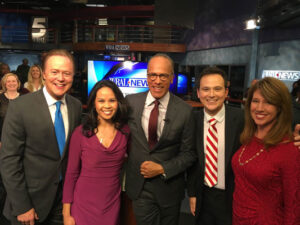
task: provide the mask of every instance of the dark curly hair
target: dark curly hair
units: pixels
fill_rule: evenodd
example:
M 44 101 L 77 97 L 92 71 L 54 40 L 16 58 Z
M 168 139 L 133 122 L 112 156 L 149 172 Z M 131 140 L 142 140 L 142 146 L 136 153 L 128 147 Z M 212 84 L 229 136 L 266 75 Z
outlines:
M 112 116 L 112 121 L 114 124 L 116 129 L 120 130 L 123 134 L 122 127 L 127 123 L 128 117 L 128 104 L 119 88 L 118 87 L 114 82 L 107 80 L 103 80 L 98 82 L 97 82 L 91 91 L 90 94 L 87 105 L 87 114 L 83 122 L 82 128 L 82 132 L 84 136 L 89 137 L 93 136 L 97 130 L 98 124 L 99 126 L 98 113 L 96 112 L 95 105 L 95 101 L 98 90 L 104 87 L 107 87 L 111 89 L 114 93 L 116 97 L 118 103 L 118 107 L 117 111 L 113 117 Z

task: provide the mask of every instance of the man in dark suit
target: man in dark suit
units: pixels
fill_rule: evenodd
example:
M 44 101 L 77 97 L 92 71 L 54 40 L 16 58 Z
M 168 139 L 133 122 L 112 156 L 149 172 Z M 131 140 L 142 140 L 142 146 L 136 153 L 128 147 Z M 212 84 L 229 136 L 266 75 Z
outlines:
M 149 88 L 149 92 L 142 93 L 126 96 L 131 109 L 129 117 L 129 124 L 131 131 L 131 139 L 128 163 L 126 173 L 126 191 L 128 196 L 132 199 L 134 212 L 138 225 L 171 225 L 177 225 L 181 201 L 184 196 L 185 181 L 184 176 L 185 171 L 196 159 L 196 155 L 194 151 L 194 122 L 191 107 L 180 99 L 169 92 L 169 87 L 172 82 L 174 77 L 173 62 L 167 55 L 161 54 L 157 54 L 150 59 L 147 70 L 147 80 Z M 153 112 L 158 108 L 154 132 L 152 130 Z
M 234 185 L 233 174 L 231 166 L 231 159 L 234 153 L 240 148 L 239 136 L 242 131 L 244 122 L 242 110 L 223 105 L 228 93 L 226 76 L 225 72 L 218 68 L 214 67 L 208 67 L 202 71 L 196 82 L 197 92 L 198 97 L 204 106 L 204 111 L 203 109 L 195 113 L 196 125 L 196 135 L 197 139 L 196 144 L 198 157 L 198 161 L 194 166 L 189 169 L 188 184 L 188 193 L 190 197 L 190 205 L 192 214 L 196 216 L 196 224 L 203 225 L 231 225 L 233 187 Z M 209 155 L 213 144 L 208 139 L 210 126 L 209 121 L 214 118 L 216 121 L 215 127 L 217 131 L 217 151 L 214 153 L 216 158 Z
M 53 225 L 62 224 L 62 209 L 61 198 L 63 178 L 66 170 L 68 154 L 68 148 L 67 144 L 71 134 L 75 127 L 80 124 L 81 110 L 81 103 L 76 99 L 65 93 L 71 88 L 74 74 L 74 63 L 72 55 L 64 50 L 52 50 L 47 55 L 44 61 L 43 68 L 43 75 L 45 82 L 45 87 L 39 91 L 22 96 L 11 102 L 10 102 L 4 123 L 2 137 L 2 147 L 0 153 L 1 172 L 4 184 L 7 191 L 7 197 L 4 210 L 4 215 L 11 220 L 12 224 L 49 224 Z M 60 124 L 60 133 L 58 133 L 57 124 Z
M 25 58 L 22 60 L 22 64 L 17 67 L 16 74 L 17 74 L 22 85 L 23 86 L 25 82 L 27 82 L 28 77 L 28 73 L 30 69 L 30 66 L 28 64 L 28 60 L 29 59 Z
M 6 192 L 2 181 L 1 174 L 0 175 L 0 224 L 6 224 L 8 223 L 4 216 L 3 216 L 2 212 L 3 210 L 6 197 Z M 8 64 L 4 63 L 0 63 L 0 80 L 2 80 L 2 79 L 5 74 L 10 72 L 10 68 Z M 0 83 L 0 90 L 1 88 L 1 81 Z M 0 142 L 0 148 L 1 146 L 1 140 Z M 0 136 L 1 134 L 1 129 L 0 131 Z M 0 122 L 1 124 L 3 121 Z

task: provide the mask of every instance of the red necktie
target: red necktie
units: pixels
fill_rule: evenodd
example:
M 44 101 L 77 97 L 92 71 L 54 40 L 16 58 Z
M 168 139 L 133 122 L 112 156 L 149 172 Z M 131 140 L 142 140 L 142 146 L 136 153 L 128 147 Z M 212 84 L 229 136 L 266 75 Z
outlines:
M 157 132 L 158 116 L 159 112 L 158 105 L 159 107 L 159 102 L 160 101 L 156 100 L 154 102 L 155 105 L 150 114 L 148 129 L 148 143 L 151 150 L 157 142 Z
M 209 120 L 209 127 L 206 139 L 205 160 L 205 183 L 210 187 L 214 187 L 217 183 L 217 174 L 218 170 L 217 165 L 218 145 L 218 136 L 216 126 L 217 120 L 213 118 Z

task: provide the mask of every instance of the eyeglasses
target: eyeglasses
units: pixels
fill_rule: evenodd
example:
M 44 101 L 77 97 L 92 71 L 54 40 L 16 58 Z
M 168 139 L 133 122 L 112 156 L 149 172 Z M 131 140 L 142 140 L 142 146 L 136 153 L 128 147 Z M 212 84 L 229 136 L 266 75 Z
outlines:
M 149 80 L 153 81 L 157 79 L 158 76 L 161 81 L 166 81 L 169 77 L 171 75 L 167 74 L 162 74 L 150 73 L 146 75 L 151 79 Z

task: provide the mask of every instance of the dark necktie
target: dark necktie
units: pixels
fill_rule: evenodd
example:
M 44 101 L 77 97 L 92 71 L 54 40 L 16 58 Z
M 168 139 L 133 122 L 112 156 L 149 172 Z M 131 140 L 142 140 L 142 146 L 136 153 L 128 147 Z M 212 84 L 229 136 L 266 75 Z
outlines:
M 154 103 L 155 105 L 150 114 L 148 129 L 148 143 L 151 150 L 157 142 L 157 131 L 158 117 L 159 111 L 158 107 L 159 105 L 159 101 L 157 100 L 156 99 Z
M 61 104 L 61 101 L 58 101 L 55 103 L 56 105 L 55 119 L 54 124 L 56 136 L 57 141 L 60 153 L 60 156 L 62 156 L 65 144 L 65 133 L 64 124 L 60 108 Z

